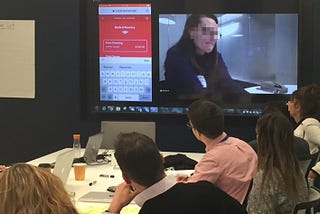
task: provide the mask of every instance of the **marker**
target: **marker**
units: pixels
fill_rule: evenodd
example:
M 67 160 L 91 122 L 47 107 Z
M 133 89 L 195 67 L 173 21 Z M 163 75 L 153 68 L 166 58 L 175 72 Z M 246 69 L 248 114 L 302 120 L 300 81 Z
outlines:
M 107 178 L 111 177 L 109 178 L 114 178 L 116 176 L 112 175 L 104 174 L 100 174 L 99 177 L 103 177 Z
M 89 186 L 91 186 L 97 183 L 97 181 L 95 180 L 91 182 L 90 181 Z

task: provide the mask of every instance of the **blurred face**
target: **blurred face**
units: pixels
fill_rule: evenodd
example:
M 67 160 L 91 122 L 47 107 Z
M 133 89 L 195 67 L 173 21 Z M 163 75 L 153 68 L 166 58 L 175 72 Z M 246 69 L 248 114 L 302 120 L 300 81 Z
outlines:
M 204 17 L 200 19 L 202 20 L 201 21 L 198 26 L 190 30 L 190 37 L 193 41 L 196 48 L 196 53 L 200 55 L 202 55 L 206 53 L 210 53 L 214 48 L 218 37 L 218 24 L 212 19 L 208 17 Z

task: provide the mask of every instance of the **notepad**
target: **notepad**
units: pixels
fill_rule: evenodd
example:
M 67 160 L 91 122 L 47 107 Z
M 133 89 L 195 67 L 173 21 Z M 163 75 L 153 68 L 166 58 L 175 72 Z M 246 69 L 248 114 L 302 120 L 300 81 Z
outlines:
M 85 202 L 91 202 L 106 203 L 110 203 L 114 194 L 110 192 L 92 191 L 91 191 L 87 193 L 78 199 L 80 200 L 78 201 Z

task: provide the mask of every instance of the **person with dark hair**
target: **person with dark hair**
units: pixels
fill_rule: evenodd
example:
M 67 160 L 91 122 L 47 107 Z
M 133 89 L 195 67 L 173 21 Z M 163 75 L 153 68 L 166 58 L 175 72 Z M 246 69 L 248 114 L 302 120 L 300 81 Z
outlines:
M 304 139 L 308 142 L 311 156 L 319 151 L 320 141 L 320 123 L 318 119 L 320 111 L 320 85 L 316 84 L 312 84 L 310 85 L 304 86 L 296 90 L 292 93 L 289 101 L 287 102 L 288 110 L 291 116 L 295 121 L 297 125 L 294 131 L 294 136 L 300 137 Z M 313 178 L 317 177 L 320 173 L 320 163 L 317 163 L 312 169 L 309 174 L 309 178 Z
M 254 150 L 245 142 L 237 138 L 230 136 L 224 132 L 224 117 L 222 109 L 210 100 L 202 99 L 193 102 L 189 107 L 187 114 L 189 120 L 189 124 L 192 129 L 194 136 L 206 146 L 206 152 L 204 155 L 195 167 L 194 173 L 188 178 L 187 182 L 195 182 L 201 180 L 206 180 L 216 185 L 242 204 L 245 200 L 251 181 L 256 172 L 257 162 L 257 156 Z M 180 180 L 181 176 L 177 178 Z
M 134 198 L 137 205 L 141 206 L 139 214 L 192 214 L 196 213 L 201 214 L 206 214 L 210 210 L 218 214 L 239 214 L 246 213 L 245 209 L 235 200 L 220 189 L 209 182 L 205 181 L 201 181 L 194 183 L 177 183 L 176 179 L 174 175 L 166 175 L 163 166 L 163 158 L 153 140 L 147 136 L 136 132 L 130 133 L 121 133 L 115 143 L 115 157 L 122 172 L 124 182 L 117 186 L 111 203 L 108 210 L 103 213 L 120 213 L 121 209 L 130 203 Z
M 309 146 L 307 142 L 307 141 L 300 137 L 294 136 L 294 151 L 299 161 L 300 159 L 301 161 L 310 159 L 311 157 L 309 150 Z M 263 110 L 262 114 L 268 113 L 277 112 L 281 113 L 289 119 L 290 116 L 286 106 L 285 103 L 281 102 L 271 102 L 267 104 L 266 104 Z M 252 140 L 253 141 L 248 142 L 251 147 L 257 152 L 258 151 L 258 147 L 256 139 Z
M 256 129 L 258 148 L 258 171 L 253 180 L 253 185 L 249 195 L 247 209 L 248 213 L 260 214 L 275 213 L 291 213 L 297 203 L 306 200 L 308 192 L 304 176 L 300 168 L 299 163 L 294 153 L 293 144 L 294 144 L 293 129 L 289 120 L 281 112 L 269 112 L 260 116 L 257 122 Z
M 218 38 L 218 20 L 216 16 L 211 14 L 193 14 L 188 17 L 184 27 L 183 33 L 179 41 L 167 51 L 166 59 L 164 64 L 165 70 L 165 77 L 166 83 L 170 90 L 178 94 L 185 94 L 205 92 L 213 93 L 217 92 L 222 93 L 246 93 L 231 77 L 221 55 L 217 50 L 216 42 Z

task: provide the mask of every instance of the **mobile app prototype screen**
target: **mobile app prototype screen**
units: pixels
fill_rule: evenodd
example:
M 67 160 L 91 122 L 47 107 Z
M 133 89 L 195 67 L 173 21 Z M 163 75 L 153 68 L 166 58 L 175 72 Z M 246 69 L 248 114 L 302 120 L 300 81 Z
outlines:
M 152 69 L 151 12 L 151 4 L 100 4 L 98 8 L 99 20 L 99 45 L 100 89 L 100 100 L 105 101 L 127 101 L 152 102 Z

